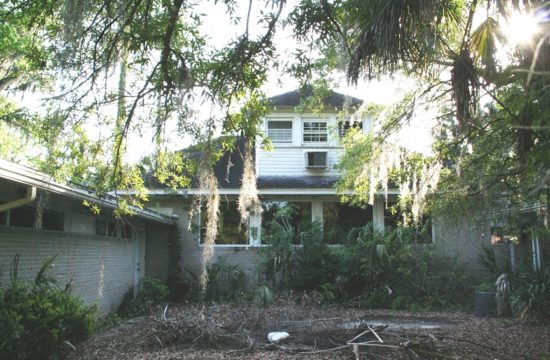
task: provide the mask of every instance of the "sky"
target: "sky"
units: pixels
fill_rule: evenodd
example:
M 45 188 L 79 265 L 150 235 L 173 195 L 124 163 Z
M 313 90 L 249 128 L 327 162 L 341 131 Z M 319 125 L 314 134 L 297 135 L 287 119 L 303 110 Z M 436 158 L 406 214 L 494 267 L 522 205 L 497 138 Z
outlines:
M 240 17 L 242 21 L 235 25 L 228 15 L 222 2 L 202 1 L 198 6 L 198 11 L 205 14 L 204 21 L 200 30 L 202 34 L 207 34 L 209 45 L 220 48 L 244 32 L 246 15 L 248 10 L 249 0 L 235 0 L 238 6 L 234 16 Z M 357 85 L 349 85 L 343 75 L 340 75 L 333 90 L 341 93 L 359 98 L 366 102 L 384 105 L 390 105 L 399 100 L 409 90 L 414 86 L 412 81 L 402 78 L 387 78 L 368 82 L 360 80 Z M 426 152 L 431 142 L 430 125 L 426 123 L 426 118 L 421 121 L 414 121 L 401 136 L 398 140 L 402 145 L 414 150 Z M 131 162 L 137 162 L 144 156 L 152 153 L 155 147 L 152 137 L 152 130 L 145 129 L 142 134 L 131 134 L 128 139 L 128 150 L 125 160 Z M 297 89 L 299 84 L 296 79 L 287 74 L 281 74 L 274 68 L 269 74 L 267 81 L 262 89 L 269 97 Z M 280 58 L 284 60 L 285 55 L 294 51 L 296 45 L 291 33 L 290 28 L 276 30 L 275 41 Z M 177 133 L 175 124 L 168 124 L 165 132 L 170 136 L 166 145 L 169 150 L 176 150 L 192 145 L 192 137 L 181 138 Z M 257 25 L 257 19 L 263 9 L 259 6 L 264 2 L 252 1 L 251 22 L 249 29 L 250 36 L 255 37 L 263 33 L 264 29 Z M 40 110 L 42 94 L 28 94 L 21 98 L 15 99 L 32 110 Z M 298 1 L 297 0 L 288 0 L 282 15 L 283 20 Z M 101 129 L 93 124 L 89 129 L 89 134 L 100 135 Z M 201 112 L 210 111 L 209 107 L 197 110 Z M 117 113 L 114 106 L 110 111 Z
M 222 47 L 244 32 L 249 0 L 237 0 L 238 7 L 234 17 L 241 17 L 241 24 L 232 24 L 223 4 L 208 2 L 201 3 L 202 11 L 206 15 L 200 31 L 209 37 L 208 43 L 215 47 Z M 359 98 L 366 102 L 384 105 L 390 105 L 401 99 L 414 85 L 412 81 L 401 78 L 387 78 L 368 82 L 360 80 L 357 85 L 349 85 L 342 74 L 333 90 L 341 93 Z M 425 153 L 429 151 L 431 142 L 430 125 L 426 118 L 413 121 L 403 134 L 399 134 L 397 141 L 407 148 Z M 270 72 L 266 83 L 262 89 L 268 96 L 273 96 L 297 89 L 300 83 L 288 74 L 282 74 L 275 69 Z M 292 35 L 290 28 L 276 30 L 275 41 L 280 58 L 284 60 L 285 54 L 292 53 L 296 45 Z M 142 146 L 148 139 L 134 136 L 129 139 L 129 148 L 142 151 L 133 151 L 128 154 L 127 160 L 136 161 L 152 149 L 152 143 L 148 146 Z M 168 125 L 167 134 L 173 134 L 167 145 L 170 150 L 180 149 L 190 145 L 192 141 L 191 137 L 183 138 L 176 136 L 175 126 Z M 258 6 L 264 2 L 252 1 L 251 24 L 249 28 L 250 37 L 254 37 L 263 34 L 264 29 L 256 25 L 256 19 L 262 9 Z M 289 0 L 286 5 L 281 18 L 286 17 L 297 1 Z

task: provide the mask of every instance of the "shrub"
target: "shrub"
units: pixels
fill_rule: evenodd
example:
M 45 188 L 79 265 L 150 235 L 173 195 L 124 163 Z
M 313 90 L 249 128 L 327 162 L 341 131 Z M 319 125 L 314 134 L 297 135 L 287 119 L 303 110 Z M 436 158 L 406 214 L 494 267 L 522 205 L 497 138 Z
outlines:
M 472 279 L 466 270 L 455 261 L 437 255 L 426 245 L 415 245 L 418 236 L 409 228 L 388 229 L 384 232 L 380 232 L 373 228 L 372 224 L 349 231 L 343 245 L 330 246 L 334 232 L 315 223 L 309 229 L 299 232 L 303 248 L 293 248 L 290 244 L 298 242 L 291 236 L 298 236 L 296 232 L 281 223 L 271 235 L 271 240 L 275 240 L 275 244 L 263 250 L 264 257 L 263 268 L 267 280 L 281 288 L 281 284 L 299 291 L 312 292 L 316 302 L 330 302 L 359 297 L 362 306 L 373 308 L 393 308 L 397 309 L 412 308 L 438 308 L 464 306 L 469 305 L 469 296 L 457 296 L 455 295 L 473 293 Z
M 142 280 L 139 286 L 139 290 L 138 294 L 134 299 L 132 290 L 128 292 L 119 309 L 119 315 L 123 317 L 133 317 L 143 315 L 151 311 L 156 306 L 166 301 L 169 293 L 168 287 L 159 280 L 153 278 L 145 277 Z
M 267 306 L 273 303 L 274 301 L 274 297 L 272 291 L 267 286 L 263 285 L 257 288 L 254 292 L 253 299 L 256 304 L 260 306 Z
M 54 257 L 45 261 L 33 282 L 27 282 L 17 279 L 17 271 L 19 256 L 15 256 L 12 268 L 12 280 L 6 289 L 0 289 L 0 353 L 5 359 L 27 359 L 60 358 L 66 350 L 74 344 L 87 338 L 93 330 L 96 308 L 85 306 L 82 301 L 70 294 L 68 286 L 63 289 L 57 286 L 53 277 L 48 275 L 47 271 L 53 264 Z
M 283 208 L 276 211 L 268 233 L 261 236 L 270 245 L 260 249 L 260 253 L 262 260 L 259 267 L 260 272 L 272 289 L 281 290 L 286 287 L 296 273 L 296 252 L 293 245 L 296 235 L 296 229 L 293 228 L 290 221 L 291 213 Z
M 207 300 L 230 300 L 242 295 L 246 287 L 246 275 L 239 265 L 235 264 L 228 264 L 225 258 L 219 258 L 218 261 L 209 265 L 207 269 L 208 279 L 205 296 Z
M 515 281 L 512 287 L 512 303 L 515 310 L 521 318 L 526 318 L 544 320 L 550 320 L 550 271 L 544 268 L 538 269 L 534 269 L 529 265 L 524 265 L 516 275 Z

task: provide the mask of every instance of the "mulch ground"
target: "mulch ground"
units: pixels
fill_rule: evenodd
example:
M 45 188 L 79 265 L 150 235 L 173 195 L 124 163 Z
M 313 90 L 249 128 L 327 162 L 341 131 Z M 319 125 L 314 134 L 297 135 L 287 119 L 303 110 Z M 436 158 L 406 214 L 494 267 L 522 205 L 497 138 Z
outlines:
M 133 319 L 96 334 L 86 342 L 78 345 L 70 355 L 71 359 L 270 359 L 493 359 L 550 359 L 550 324 L 539 324 L 510 319 L 478 318 L 462 312 L 446 313 L 417 313 L 360 309 L 339 307 L 302 306 L 289 301 L 277 303 L 265 308 L 246 303 L 236 304 L 222 304 L 205 306 L 191 305 L 170 306 L 164 311 L 160 309 L 151 315 Z M 290 334 L 289 338 L 274 344 L 268 342 L 267 334 L 272 331 L 284 331 Z M 428 324 L 427 328 L 419 328 L 420 324 Z

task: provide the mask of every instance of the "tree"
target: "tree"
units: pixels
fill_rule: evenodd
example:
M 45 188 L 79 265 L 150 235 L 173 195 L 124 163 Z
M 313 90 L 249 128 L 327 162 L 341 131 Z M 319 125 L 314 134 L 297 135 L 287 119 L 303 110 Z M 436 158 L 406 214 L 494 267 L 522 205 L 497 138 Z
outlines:
M 295 35 L 299 38 L 314 42 L 322 53 L 334 56 L 333 48 L 340 49 L 340 60 L 332 63 L 344 64 L 349 82 L 356 83 L 360 77 L 372 78 L 384 74 L 403 74 L 419 79 L 419 89 L 408 96 L 397 108 L 401 111 L 388 112 L 380 132 L 370 139 L 350 142 L 341 165 L 344 175 L 340 187 L 358 189 L 356 199 L 369 199 L 378 186 L 387 187 L 389 183 L 400 184 L 402 192 L 412 195 L 402 203 L 418 207 L 427 204 L 427 195 L 435 190 L 434 177 L 438 179 L 438 203 L 472 200 L 479 202 L 480 197 L 490 203 L 512 207 L 519 204 L 549 202 L 548 186 L 550 165 L 548 161 L 549 131 L 544 120 L 548 111 L 547 89 L 550 48 L 547 41 L 548 7 L 541 1 L 504 2 L 500 1 L 441 1 L 437 0 L 415 1 L 342 1 L 302 1 L 292 16 L 297 25 Z M 412 118 L 411 113 L 423 104 L 438 105 L 440 114 L 434 132 L 435 141 L 432 157 L 396 151 L 402 155 L 387 159 L 389 136 Z M 541 31 L 524 44 L 510 44 L 498 25 L 511 20 L 516 14 L 531 14 L 540 26 Z M 303 36 L 312 33 L 319 35 L 314 40 Z M 501 48 L 509 49 L 509 56 L 503 56 Z M 357 159 L 365 160 L 359 166 Z

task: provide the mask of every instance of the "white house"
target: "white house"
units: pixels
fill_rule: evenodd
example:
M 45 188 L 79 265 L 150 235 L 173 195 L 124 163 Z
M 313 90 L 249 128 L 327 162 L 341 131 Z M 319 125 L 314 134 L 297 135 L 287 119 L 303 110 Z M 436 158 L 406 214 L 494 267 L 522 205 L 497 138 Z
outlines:
M 242 154 L 243 144 L 239 144 L 236 151 L 224 155 L 214 167 L 221 197 L 219 235 L 214 246 L 214 261 L 222 259 L 227 264 L 236 264 L 253 278 L 257 272 L 259 257 L 258 251 L 263 245 L 275 208 L 289 204 L 296 210 L 292 219 L 293 225 L 299 225 L 303 222 L 319 221 L 325 226 L 336 224 L 343 230 L 364 225 L 371 221 L 377 229 L 383 229 L 386 224 L 395 225 L 396 216 L 387 212 L 384 195 L 375 196 L 374 205 L 360 208 L 340 203 L 334 187 L 339 175 L 334 166 L 343 152 L 341 138 L 349 127 L 359 127 L 365 134 L 372 130 L 373 120 L 368 114 L 358 117 L 350 117 L 361 105 L 361 100 L 331 91 L 323 100 L 324 107 L 321 113 L 311 111 L 301 105 L 304 95 L 297 91 L 291 91 L 271 98 L 272 110 L 263 122 L 263 131 L 271 140 L 272 149 L 266 149 L 257 141 L 253 154 L 255 165 L 258 193 L 263 207 L 263 212 L 251 216 L 248 228 L 240 226 L 240 217 L 237 207 L 243 164 Z M 149 190 L 153 209 L 168 215 L 177 215 L 177 234 L 181 247 L 180 260 L 184 268 L 198 273 L 202 267 L 204 213 L 196 213 L 190 218 L 193 197 L 199 193 L 196 188 L 173 190 L 157 187 Z M 442 254 L 457 258 L 473 270 L 480 269 L 478 255 L 482 244 L 491 244 L 491 219 L 472 213 L 470 218 L 448 220 L 441 216 L 433 225 L 431 239 L 435 249 Z M 512 244 L 492 244 L 493 248 L 499 259 L 509 259 L 514 256 Z M 397 194 L 397 190 L 390 190 L 390 197 Z
M 263 212 L 251 216 L 248 229 L 240 225 L 240 216 L 237 210 L 237 200 L 241 183 L 242 167 L 242 145 L 235 151 L 222 157 L 215 166 L 221 198 L 220 211 L 220 231 L 214 247 L 214 259 L 223 258 L 226 263 L 237 264 L 249 274 L 256 274 L 259 249 L 275 209 L 280 206 L 290 204 L 296 210 L 292 220 L 296 224 L 315 221 L 322 222 L 324 226 L 335 223 L 345 230 L 352 227 L 363 226 L 370 222 L 380 229 L 384 228 L 385 202 L 383 195 L 375 198 L 374 206 L 354 207 L 339 202 L 334 186 L 339 176 L 335 168 L 343 149 L 341 138 L 349 127 L 358 127 L 365 133 L 371 131 L 373 118 L 366 116 L 352 119 L 349 115 L 355 112 L 361 105 L 361 100 L 331 91 L 324 100 L 324 108 L 320 114 L 310 110 L 300 111 L 303 95 L 298 91 L 292 91 L 271 98 L 272 110 L 263 122 L 263 131 L 271 140 L 272 149 L 267 149 L 257 142 L 254 151 L 254 157 L 258 192 L 263 208 Z M 149 190 L 154 210 L 170 215 L 178 215 L 178 234 L 182 248 L 181 261 L 185 268 L 196 271 L 201 268 L 202 254 L 202 227 L 205 223 L 204 214 L 197 213 L 190 219 L 188 215 L 191 208 L 193 196 L 197 194 L 197 189 L 183 189 L 176 191 L 158 188 Z

